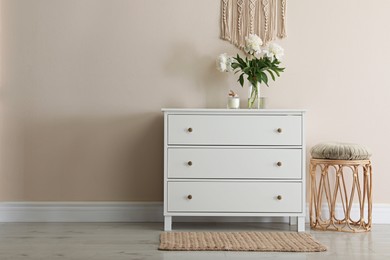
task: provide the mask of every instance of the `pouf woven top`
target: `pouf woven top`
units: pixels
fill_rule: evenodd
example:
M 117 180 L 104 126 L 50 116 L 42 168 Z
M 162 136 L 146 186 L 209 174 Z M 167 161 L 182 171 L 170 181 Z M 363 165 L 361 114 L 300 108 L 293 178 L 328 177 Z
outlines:
M 327 142 L 323 142 L 325 143 L 320 143 L 311 148 L 311 155 L 313 159 L 321 159 L 342 160 L 365 160 L 369 159 L 372 154 L 370 150 L 366 147 L 362 145 L 349 143 Z

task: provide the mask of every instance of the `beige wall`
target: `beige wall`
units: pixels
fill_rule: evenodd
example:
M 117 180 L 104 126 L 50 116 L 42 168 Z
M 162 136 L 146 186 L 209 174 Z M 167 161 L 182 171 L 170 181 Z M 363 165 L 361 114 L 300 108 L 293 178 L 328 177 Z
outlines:
M 215 57 L 222 52 L 234 54 L 238 51 L 228 43 L 219 39 L 219 0 L 172 0 L 168 1 L 118 0 L 1 0 L 1 93 L 0 114 L 1 126 L 0 201 L 162 201 L 163 149 L 163 122 L 160 107 L 224 107 L 226 94 L 231 87 L 244 97 L 246 92 L 238 87 L 235 76 L 219 73 L 214 66 Z M 390 1 L 334 0 L 323 1 L 301 0 L 288 2 L 288 39 L 281 42 L 286 51 L 284 62 L 287 69 L 280 79 L 264 92 L 268 97 L 270 108 L 308 108 L 307 133 L 307 148 L 320 141 L 333 140 L 366 144 L 373 149 L 375 203 L 390 203 L 388 160 L 390 122 L 389 118 L 390 78 L 388 74 L 390 57 L 390 37 L 388 33 Z

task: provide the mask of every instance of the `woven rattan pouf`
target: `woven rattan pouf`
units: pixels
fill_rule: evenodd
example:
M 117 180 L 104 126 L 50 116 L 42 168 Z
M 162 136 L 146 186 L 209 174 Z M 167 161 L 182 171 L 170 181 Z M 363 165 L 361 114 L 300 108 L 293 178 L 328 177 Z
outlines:
M 372 170 L 370 158 L 371 154 L 369 150 L 365 147 L 357 144 L 333 143 L 319 143 L 311 149 L 310 172 L 310 225 L 313 229 L 349 232 L 361 232 L 370 231 L 372 223 Z

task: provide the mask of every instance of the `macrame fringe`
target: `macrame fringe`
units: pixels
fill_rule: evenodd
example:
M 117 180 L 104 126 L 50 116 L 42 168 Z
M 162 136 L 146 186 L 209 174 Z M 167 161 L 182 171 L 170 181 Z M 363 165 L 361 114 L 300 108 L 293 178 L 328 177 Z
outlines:
M 286 0 L 221 0 L 221 38 L 230 42 L 241 49 L 244 48 L 245 41 L 245 37 L 251 34 L 258 34 L 263 40 L 264 44 L 267 44 L 277 38 L 286 38 Z
M 286 30 L 286 0 L 278 0 L 279 4 L 278 9 L 277 7 L 278 13 L 278 32 L 277 37 L 282 39 L 283 38 L 287 37 Z
M 221 5 L 221 35 L 222 39 L 230 41 L 231 40 L 231 36 L 230 23 L 231 25 L 230 13 L 232 8 L 231 7 L 231 1 L 227 0 L 222 0 Z

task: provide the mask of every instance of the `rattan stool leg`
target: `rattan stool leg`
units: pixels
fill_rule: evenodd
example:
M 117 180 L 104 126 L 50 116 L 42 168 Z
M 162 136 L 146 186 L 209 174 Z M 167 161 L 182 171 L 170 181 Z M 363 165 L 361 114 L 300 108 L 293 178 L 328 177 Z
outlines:
M 311 159 L 310 162 L 310 223 L 311 228 L 323 230 L 328 230 L 350 232 L 363 232 L 371 230 L 372 220 L 372 169 L 370 160 L 325 160 Z M 358 213 L 357 221 L 354 213 Z

